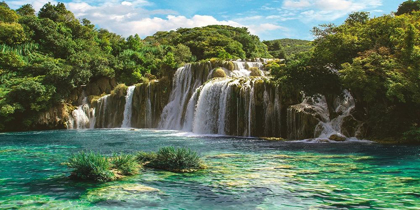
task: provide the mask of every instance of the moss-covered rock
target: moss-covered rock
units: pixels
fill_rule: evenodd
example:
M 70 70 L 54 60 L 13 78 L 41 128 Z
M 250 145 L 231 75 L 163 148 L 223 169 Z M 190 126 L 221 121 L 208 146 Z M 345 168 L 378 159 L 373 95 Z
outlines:
M 232 61 L 228 61 L 227 64 L 227 68 L 230 72 L 231 71 L 235 70 L 235 66 L 233 62 Z
M 39 114 L 39 116 L 35 126 L 36 129 L 66 129 L 67 127 L 67 122 L 71 113 L 71 112 L 74 108 L 72 105 L 64 103 L 63 103 L 56 106 L 55 106 L 44 112 Z
M 329 136 L 329 140 L 338 141 L 345 141 L 346 139 L 346 137 L 344 135 L 337 133 L 335 134 L 333 134 Z
M 248 69 L 251 71 L 250 76 L 262 76 L 261 70 L 257 67 L 252 67 Z
M 213 78 L 220 77 L 226 77 L 226 75 L 225 71 L 221 68 L 218 68 L 214 70 L 212 76 Z

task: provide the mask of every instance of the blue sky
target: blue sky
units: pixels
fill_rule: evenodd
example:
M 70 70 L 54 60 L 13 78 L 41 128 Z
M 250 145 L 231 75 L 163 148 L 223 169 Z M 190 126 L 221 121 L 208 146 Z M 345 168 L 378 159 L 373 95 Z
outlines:
M 113 0 L 109 1 L 91 0 L 67 0 L 61 2 L 65 3 L 67 8 L 74 13 L 77 18 L 87 18 L 99 27 L 104 28 L 126 37 L 137 33 L 143 38 L 149 35 L 153 35 L 156 31 L 166 31 L 181 28 L 186 28 L 202 26 L 213 24 L 220 24 L 244 27 L 248 27 L 252 34 L 256 34 L 263 40 L 269 40 L 281 38 L 291 38 L 313 40 L 310 30 L 315 26 L 325 23 L 341 24 L 346 18 L 348 14 L 354 11 L 369 11 L 372 17 L 390 13 L 396 11 L 398 7 L 405 0 L 230 0 L 139 0 Z M 15 0 L 17 1 L 5 1 L 11 8 L 16 9 L 25 4 L 32 4 L 37 11 L 49 0 Z M 55 4 L 57 1 L 49 1 Z

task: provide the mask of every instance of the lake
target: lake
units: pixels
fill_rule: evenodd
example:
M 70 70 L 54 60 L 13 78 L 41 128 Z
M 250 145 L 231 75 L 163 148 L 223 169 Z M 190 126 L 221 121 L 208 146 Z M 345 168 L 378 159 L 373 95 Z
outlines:
M 116 129 L 95 129 L 93 130 L 62 130 L 0 134 L 0 209 L 16 208 L 41 209 L 61 208 L 76 209 L 118 209 L 131 208 L 154 209 L 306 209 L 314 208 L 327 209 L 365 209 L 369 208 L 420 209 L 420 146 L 382 145 L 368 142 L 320 143 L 268 141 L 254 138 L 243 138 L 220 136 L 199 136 L 177 131 Z M 140 174 L 117 181 L 106 183 L 79 182 L 68 179 L 71 170 L 62 164 L 74 153 L 84 150 L 91 150 L 108 155 L 121 152 L 132 153 L 139 151 L 156 151 L 163 146 L 187 147 L 199 153 L 209 168 L 193 173 L 176 173 L 143 168 Z

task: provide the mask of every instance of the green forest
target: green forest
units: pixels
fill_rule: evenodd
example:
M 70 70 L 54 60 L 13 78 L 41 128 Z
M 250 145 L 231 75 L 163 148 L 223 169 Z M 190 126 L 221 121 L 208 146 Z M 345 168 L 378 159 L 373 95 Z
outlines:
M 270 57 L 264 44 L 260 42 L 258 37 L 249 33 L 247 28 L 236 28 L 228 26 L 211 26 L 189 29 L 180 29 L 168 32 L 159 32 L 142 40 L 137 34 L 126 38 L 103 29 L 98 29 L 87 19 L 79 20 L 75 18 L 72 12 L 67 10 L 63 2 L 56 5 L 49 3 L 41 8 L 37 15 L 31 5 L 27 4 L 16 10 L 10 9 L 4 1 L 0 6 L 0 107 L 0 131 L 9 130 L 27 130 L 33 128 L 34 124 L 38 117 L 38 113 L 46 110 L 59 103 L 73 103 L 69 98 L 72 91 L 76 88 L 102 78 L 115 78 L 117 83 L 123 83 L 127 85 L 135 84 L 151 78 L 161 78 L 173 74 L 177 68 L 185 63 L 212 58 L 229 59 L 239 59 L 261 57 Z
M 296 98 L 302 90 L 308 95 L 322 94 L 327 95 L 338 95 L 345 89 L 349 90 L 356 100 L 356 117 L 367 124 L 369 137 L 376 139 L 395 139 L 420 141 L 420 11 L 420 0 L 410 1 L 402 3 L 395 13 L 373 18 L 367 12 L 355 12 L 349 15 L 342 25 L 326 24 L 313 28 L 312 32 L 315 37 L 313 41 L 282 39 L 263 42 L 245 28 L 216 25 L 197 28 L 181 28 L 173 31 L 159 32 L 142 40 L 137 34 L 126 38 L 103 29 L 97 28 L 87 19 L 78 20 L 61 2 L 55 5 L 50 3 L 44 5 L 37 14 L 31 5 L 27 4 L 16 10 L 11 9 L 4 1 L 0 6 L 0 131 L 33 130 L 39 113 L 61 103 L 75 103 L 70 98 L 72 91 L 79 87 L 103 78 L 114 78 L 116 82 L 130 85 L 156 78 L 172 77 L 176 69 L 186 63 L 212 59 L 228 60 L 264 58 L 278 58 L 286 60 L 275 60 L 266 65 L 266 69 L 271 71 L 272 81 L 280 86 L 285 95 Z

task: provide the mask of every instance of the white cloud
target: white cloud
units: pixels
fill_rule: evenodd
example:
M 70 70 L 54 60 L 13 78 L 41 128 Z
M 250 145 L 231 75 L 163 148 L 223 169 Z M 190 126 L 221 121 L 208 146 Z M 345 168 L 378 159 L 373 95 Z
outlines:
M 158 31 L 165 31 L 174 30 L 178 28 L 185 28 L 200 27 L 210 25 L 229 25 L 238 27 L 243 25 L 233 21 L 220 21 L 211 16 L 196 15 L 191 18 L 188 18 L 184 16 L 180 16 L 168 15 L 165 19 L 156 17 L 152 18 L 146 18 L 139 20 L 127 22 L 124 25 L 124 26 L 116 30 L 122 31 L 124 35 L 128 35 L 137 33 L 141 36 L 146 36 L 151 35 Z M 116 25 L 115 27 L 120 27 Z
M 226 16 L 223 20 L 218 20 L 213 16 L 196 14 L 191 17 L 180 15 L 175 11 L 161 9 L 153 10 L 145 9 L 153 3 L 146 0 L 112 0 L 108 1 L 94 0 L 75 0 L 65 4 L 68 10 L 72 11 L 76 17 L 80 19 L 84 18 L 88 19 L 94 24 L 101 28 L 104 28 L 112 32 L 122 35 L 126 37 L 137 33 L 142 37 L 152 35 L 158 31 L 165 31 L 174 30 L 180 28 L 185 28 L 200 27 L 210 25 L 228 25 L 236 27 L 248 27 L 250 32 L 257 35 L 266 34 L 271 31 L 279 30 L 286 31 L 287 29 L 281 26 L 271 23 L 266 23 L 267 19 L 265 16 L 257 15 L 234 19 L 230 19 Z M 57 1 L 45 0 L 40 0 L 36 1 L 30 0 L 19 0 L 7 2 L 13 8 L 18 8 L 25 4 L 32 4 L 37 12 L 45 4 L 49 2 L 57 5 Z
M 292 0 L 285 0 L 283 4 L 283 7 L 290 9 L 296 8 L 295 9 L 303 8 L 307 8 L 311 6 L 312 5 L 310 1 L 308 0 L 298 0 L 300 1 Z
M 364 9 L 372 7 L 377 7 L 382 5 L 382 0 L 285 0 L 283 3 L 283 9 L 314 9 L 324 11 L 339 11 L 348 10 L 352 11 L 356 9 Z
M 378 7 L 382 5 L 382 0 L 285 0 L 283 3 L 282 9 L 292 11 L 300 11 L 300 15 L 297 16 L 302 22 L 323 21 L 333 21 L 339 18 L 346 16 L 350 13 L 356 11 L 369 10 L 373 10 Z
M 17 9 L 26 4 L 31 4 L 36 11 L 40 11 L 38 10 L 43 7 L 43 6 L 49 2 L 52 4 L 57 4 L 57 1 L 49 0 L 39 0 L 35 1 L 31 0 L 19 0 L 15 1 L 7 1 L 8 6 L 14 9 Z

